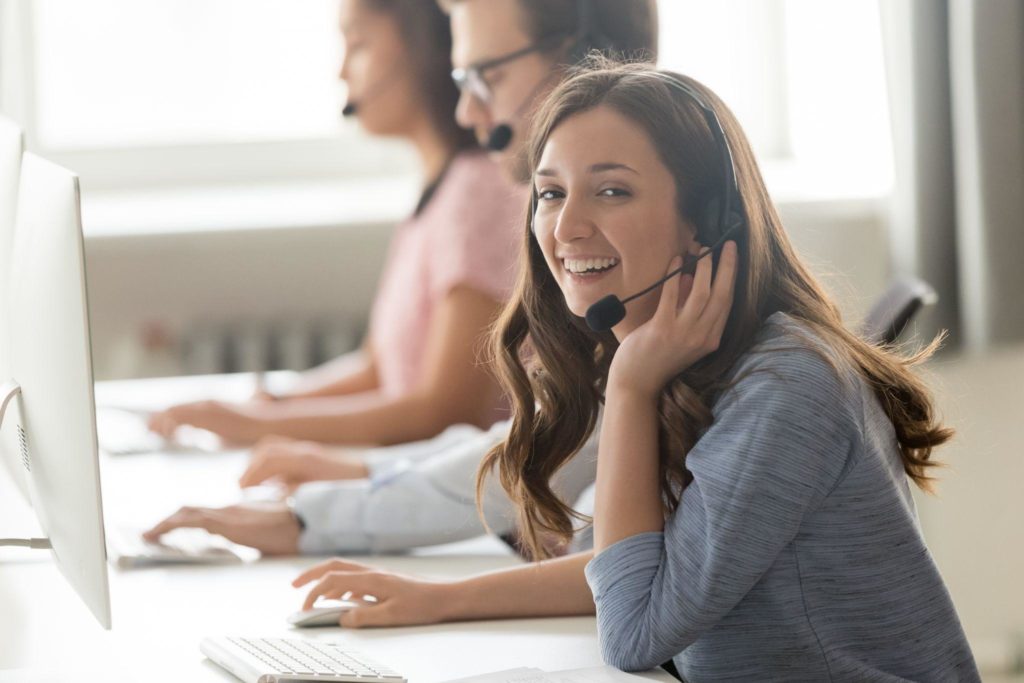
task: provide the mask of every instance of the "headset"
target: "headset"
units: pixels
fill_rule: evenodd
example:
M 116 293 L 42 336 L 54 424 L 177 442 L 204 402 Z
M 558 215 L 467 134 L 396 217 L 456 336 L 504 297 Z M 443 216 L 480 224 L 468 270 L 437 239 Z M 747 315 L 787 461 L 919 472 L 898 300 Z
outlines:
M 586 324 L 596 333 L 609 330 L 623 320 L 626 313 L 625 304 L 648 293 L 668 280 L 683 272 L 693 273 L 699 260 L 715 252 L 731 237 L 735 236 L 747 223 L 738 186 L 733 156 L 720 121 L 714 110 L 698 91 L 682 80 L 666 73 L 651 71 L 641 75 L 659 79 L 674 90 L 686 96 L 701 110 L 720 155 L 722 180 L 720 189 L 707 198 L 703 206 L 695 211 L 698 243 L 713 245 L 696 255 L 686 255 L 682 266 L 672 271 L 648 287 L 624 299 L 620 299 L 615 295 L 608 295 L 589 307 L 585 315 Z M 535 236 L 535 216 L 540 198 L 534 189 L 531 193 L 530 230 Z

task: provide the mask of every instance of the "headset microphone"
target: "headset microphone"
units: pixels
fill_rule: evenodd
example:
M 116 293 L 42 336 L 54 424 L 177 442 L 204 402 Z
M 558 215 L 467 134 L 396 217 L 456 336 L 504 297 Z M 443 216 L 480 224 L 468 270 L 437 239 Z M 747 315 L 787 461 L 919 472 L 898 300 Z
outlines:
M 513 136 L 513 131 L 510 125 L 506 124 L 500 124 L 491 130 L 485 145 L 486 149 L 493 152 L 499 152 L 505 150 L 511 141 Z

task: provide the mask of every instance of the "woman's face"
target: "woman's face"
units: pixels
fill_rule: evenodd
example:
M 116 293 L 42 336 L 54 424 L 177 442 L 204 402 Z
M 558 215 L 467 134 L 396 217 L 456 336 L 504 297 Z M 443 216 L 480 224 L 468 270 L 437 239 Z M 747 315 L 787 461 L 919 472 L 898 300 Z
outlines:
M 533 227 L 549 268 L 562 291 L 569 309 L 578 316 L 584 316 L 589 306 L 611 293 L 623 298 L 644 289 L 665 275 L 674 256 L 686 253 L 694 241 L 692 227 L 680 217 L 677 208 L 675 179 L 661 161 L 644 129 L 609 107 L 599 107 L 567 118 L 550 135 L 533 178 L 538 201 Z M 613 331 L 620 339 L 650 318 L 657 307 L 660 288 L 626 305 L 626 317 Z
M 405 136 L 411 132 L 415 119 L 409 114 L 419 112 L 416 87 L 410 58 L 403 45 L 397 22 L 388 13 L 375 11 L 367 7 L 367 0 L 342 0 L 340 6 L 340 27 L 345 49 L 339 76 L 348 86 L 348 101 L 357 105 L 357 116 L 362 126 L 371 134 Z

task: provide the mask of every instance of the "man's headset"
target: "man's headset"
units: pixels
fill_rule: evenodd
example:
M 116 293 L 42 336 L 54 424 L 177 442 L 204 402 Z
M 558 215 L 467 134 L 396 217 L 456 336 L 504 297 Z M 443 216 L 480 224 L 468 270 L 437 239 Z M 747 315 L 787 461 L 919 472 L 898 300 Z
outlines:
M 720 191 L 713 193 L 695 213 L 698 243 L 713 245 L 697 255 L 686 255 L 683 265 L 669 273 L 645 289 L 621 300 L 615 295 L 608 295 L 589 307 L 585 316 L 588 326 L 597 333 L 609 330 L 623 320 L 626 313 L 625 304 L 648 293 L 668 280 L 683 272 L 693 273 L 698 261 L 717 250 L 731 237 L 735 236 L 747 222 L 738 188 L 734 160 L 723 129 L 719 120 L 713 109 L 697 91 L 684 81 L 663 72 L 650 72 L 644 75 L 657 78 L 673 89 L 685 95 L 700 108 L 721 158 L 722 180 Z M 535 216 L 539 199 L 534 189 L 531 193 L 530 230 L 535 233 Z

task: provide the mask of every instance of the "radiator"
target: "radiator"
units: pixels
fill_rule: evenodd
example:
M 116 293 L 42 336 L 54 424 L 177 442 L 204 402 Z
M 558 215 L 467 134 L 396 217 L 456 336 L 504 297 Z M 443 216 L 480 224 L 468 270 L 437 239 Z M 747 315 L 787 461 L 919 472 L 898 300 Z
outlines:
M 365 323 L 361 321 L 272 319 L 263 321 L 187 322 L 175 327 L 161 321 L 147 321 L 116 332 L 99 335 L 103 342 L 92 347 L 96 380 L 236 372 L 253 372 L 282 369 L 301 370 L 315 366 L 355 349 L 362 338 Z
M 219 323 L 198 323 L 185 330 L 176 345 L 180 360 L 180 374 L 205 374 L 275 370 L 281 369 L 302 370 L 315 366 L 355 349 L 362 336 L 362 326 L 334 321 L 279 321 Z

